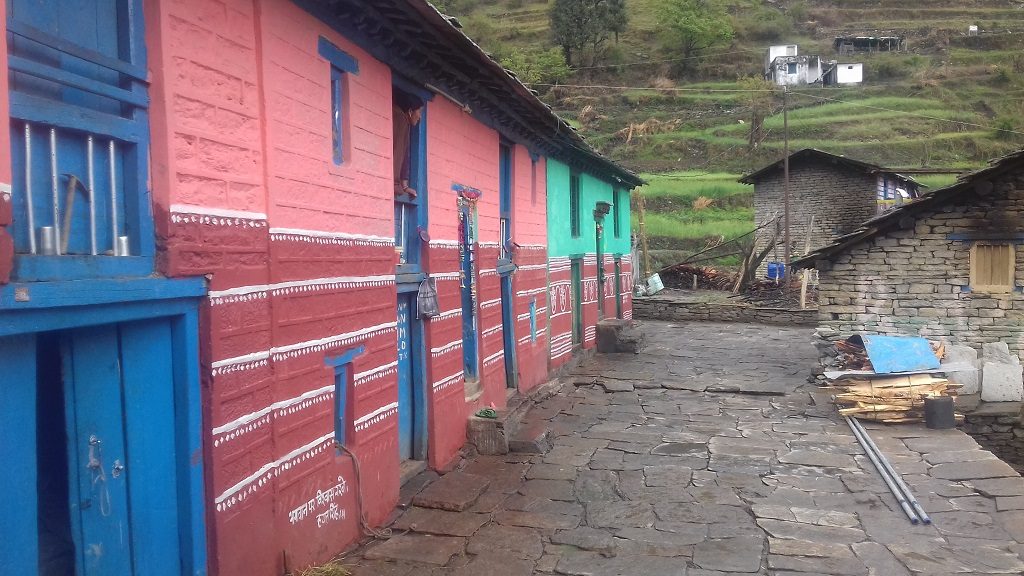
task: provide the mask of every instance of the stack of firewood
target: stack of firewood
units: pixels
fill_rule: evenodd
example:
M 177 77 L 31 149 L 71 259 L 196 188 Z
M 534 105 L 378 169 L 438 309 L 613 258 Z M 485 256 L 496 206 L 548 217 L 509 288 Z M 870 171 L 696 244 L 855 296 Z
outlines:
M 928 397 L 944 396 L 955 396 L 960 386 L 943 378 L 923 374 L 906 376 L 878 376 L 846 379 L 834 381 L 829 385 L 836 390 L 834 398 L 841 415 L 889 423 L 922 421 L 924 414 L 924 399 Z

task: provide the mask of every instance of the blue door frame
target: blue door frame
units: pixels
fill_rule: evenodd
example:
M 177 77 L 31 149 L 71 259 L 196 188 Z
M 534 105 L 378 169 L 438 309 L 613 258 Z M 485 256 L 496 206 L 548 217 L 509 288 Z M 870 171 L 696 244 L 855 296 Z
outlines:
M 516 388 L 518 384 L 516 353 L 514 295 L 511 275 L 515 268 L 512 262 L 512 230 L 513 226 L 512 193 L 512 185 L 513 149 L 511 144 L 503 141 L 499 145 L 499 177 L 500 245 L 497 270 L 500 276 L 503 344 L 506 384 L 507 388 Z
M 467 381 L 475 381 L 479 376 L 478 328 L 477 317 L 477 290 L 476 273 L 477 269 L 476 252 L 477 245 L 476 228 L 476 208 L 472 203 L 460 200 L 459 213 L 459 233 L 461 294 L 464 370 L 464 376 Z
M 138 427 L 154 425 L 174 444 L 172 479 L 149 476 L 155 469 L 147 465 L 131 471 L 145 489 L 130 496 L 133 518 L 128 530 L 132 539 L 162 538 L 160 529 L 176 525 L 167 521 L 167 514 L 176 516 L 178 546 L 140 546 L 134 552 L 131 564 L 134 574 L 159 574 L 173 566 L 175 573 L 203 576 L 207 573 L 207 554 L 202 447 L 202 407 L 199 374 L 199 325 L 198 298 L 206 292 L 202 279 L 173 280 L 149 279 L 115 280 L 6 285 L 0 291 L 0 363 L 5 371 L 4 385 L 0 387 L 0 403 L 4 408 L 4 418 L 0 418 L 0 434 L 10 440 L 6 454 L 21 466 L 19 474 L 7 480 L 7 497 L 0 499 L 0 516 L 6 519 L 0 530 L 0 574 L 39 573 L 37 473 L 37 444 L 44 440 L 36 431 L 36 336 L 44 332 L 85 330 L 81 342 L 88 342 L 92 327 L 122 325 L 121 372 L 141 377 L 153 369 L 168 375 L 173 387 L 166 400 L 174 407 L 162 416 L 138 419 L 145 416 L 132 410 L 142 391 L 125 390 L 125 433 L 143 443 L 152 435 L 133 433 Z M 169 339 L 172 353 L 164 352 L 165 361 L 146 348 L 161 338 Z M 103 461 L 105 473 L 110 477 L 113 463 Z M 98 331 L 92 339 L 101 344 L 103 335 Z M 145 356 L 146 362 L 135 362 Z
M 398 303 L 397 308 L 400 314 L 404 304 L 407 309 L 407 339 L 409 346 L 410 358 L 404 369 L 408 370 L 408 384 L 403 387 L 403 363 L 401 357 L 398 360 L 399 396 L 399 440 L 401 459 L 426 460 L 428 452 L 427 385 L 424 324 L 418 316 L 417 302 L 417 292 L 419 285 L 415 283 L 398 284 Z M 399 328 L 404 323 L 399 319 Z

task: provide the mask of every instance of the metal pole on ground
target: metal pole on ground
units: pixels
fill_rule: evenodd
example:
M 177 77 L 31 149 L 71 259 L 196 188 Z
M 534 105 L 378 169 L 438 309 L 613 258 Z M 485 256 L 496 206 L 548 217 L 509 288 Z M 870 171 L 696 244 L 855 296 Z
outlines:
M 791 256 L 790 235 L 790 199 L 789 152 L 788 115 L 788 86 L 783 86 L 784 143 L 784 182 L 783 186 L 784 212 L 784 268 L 782 276 L 783 280 L 788 280 L 790 272 L 790 260 Z

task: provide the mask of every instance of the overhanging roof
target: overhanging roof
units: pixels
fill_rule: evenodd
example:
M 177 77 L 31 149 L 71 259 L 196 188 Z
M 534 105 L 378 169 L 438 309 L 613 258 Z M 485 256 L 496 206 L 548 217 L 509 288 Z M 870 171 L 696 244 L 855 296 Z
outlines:
M 968 193 L 976 191 L 985 192 L 991 190 L 992 186 L 990 179 L 1016 169 L 1024 168 L 1024 149 L 990 161 L 988 167 L 960 176 L 956 182 L 948 187 L 937 189 L 912 202 L 905 204 L 865 222 L 856 230 L 837 239 L 831 244 L 816 249 L 804 256 L 792 262 L 792 267 L 796 269 L 813 267 L 816 261 L 832 259 L 854 246 L 894 229 L 913 225 L 921 213 L 935 210 L 953 202 Z
M 886 173 L 894 174 L 904 180 L 920 185 L 916 180 L 911 177 L 899 174 L 892 170 L 873 164 L 812 148 L 806 148 L 795 152 L 790 155 L 790 166 L 794 163 L 809 160 L 816 160 L 843 165 L 855 170 L 859 170 L 869 174 Z M 753 184 L 774 172 L 783 169 L 783 160 L 779 160 L 741 178 L 737 181 L 746 184 Z
M 634 187 L 645 183 L 637 175 L 598 153 L 565 121 L 556 115 L 537 95 L 486 53 L 461 31 L 457 20 L 443 15 L 426 0 L 298 0 L 375 57 L 383 61 L 402 75 L 422 84 L 434 85 L 465 102 L 479 115 L 488 119 L 508 138 L 526 144 L 532 149 L 610 181 Z

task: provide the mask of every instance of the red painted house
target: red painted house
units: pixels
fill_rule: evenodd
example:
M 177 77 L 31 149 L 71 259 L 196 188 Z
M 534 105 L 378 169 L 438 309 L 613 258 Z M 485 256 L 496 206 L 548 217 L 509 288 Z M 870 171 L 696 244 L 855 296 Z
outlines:
M 180 341 L 197 358 L 175 365 L 179 399 L 196 410 L 175 415 L 176 459 L 168 464 L 179 479 L 167 488 L 178 496 L 182 573 L 233 575 L 274 575 L 328 559 L 362 537 L 361 523 L 377 527 L 390 515 L 403 480 L 425 467 L 445 468 L 465 443 L 467 416 L 485 406 L 503 407 L 511 393 L 524 393 L 546 381 L 553 366 L 549 274 L 562 271 L 562 259 L 549 271 L 549 160 L 625 191 L 640 183 L 636 176 L 595 154 L 572 129 L 424 0 L 126 0 L 111 7 L 97 0 L 97 29 L 136 17 L 124 32 L 142 44 L 127 52 L 115 42 L 107 55 L 84 39 L 65 37 L 59 21 L 46 30 L 18 23 L 31 4 L 6 0 L 8 15 L 19 35 L 123 76 L 134 74 L 137 89 L 131 95 L 70 78 L 53 62 L 29 70 L 83 90 L 105 91 L 137 106 L 132 144 L 142 178 L 133 184 L 140 207 L 121 216 L 130 252 L 149 250 L 149 267 L 132 268 L 137 283 L 172 282 L 188 320 L 173 332 L 193 335 Z M 19 182 L 18 145 L 5 137 L 27 130 L 18 106 L 0 144 L 0 180 L 16 184 L 0 191 L 0 258 L 0 320 L 24 305 L 29 290 L 73 290 L 24 273 L 35 255 L 34 228 L 17 215 L 39 214 Z M 139 568 L 147 537 L 141 528 L 125 551 L 131 574 L 156 574 Z M 6 358 L 5 335 L 44 329 L 30 322 L 15 330 L 0 331 L 0 358 Z M 605 281 L 605 314 L 614 305 L 618 275 Z M 23 538 L 26 554 L 43 545 L 30 534 Z M 54 199 L 53 224 L 70 209 Z M 168 301 L 168 288 L 153 288 L 151 299 Z M 59 12 L 68 0 L 45 0 L 46 8 Z M 20 40 L 9 40 L 7 50 L 20 55 Z M 127 457 L 131 472 L 146 466 Z M 55 130 L 82 130 L 54 121 Z M 30 67 L 21 55 L 10 66 Z

